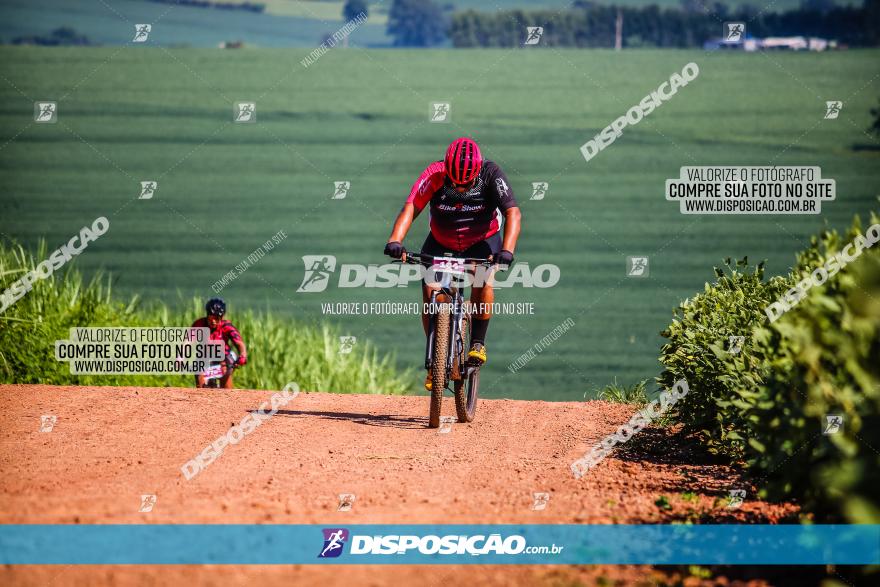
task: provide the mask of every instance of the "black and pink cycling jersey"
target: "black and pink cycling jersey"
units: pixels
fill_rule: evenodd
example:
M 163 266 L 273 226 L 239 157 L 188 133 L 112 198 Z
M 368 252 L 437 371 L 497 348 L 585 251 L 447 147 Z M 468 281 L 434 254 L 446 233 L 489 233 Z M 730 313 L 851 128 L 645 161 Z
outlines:
M 191 328 L 209 328 L 210 331 L 209 336 L 210 341 L 224 341 L 224 353 L 228 355 L 230 348 L 230 342 L 236 344 L 240 343 L 242 339 L 240 334 L 236 327 L 228 320 L 221 319 L 216 329 L 210 330 L 210 325 L 206 317 L 198 318 L 192 325 Z
M 518 206 L 506 177 L 497 164 L 491 161 L 485 161 L 473 185 L 465 191 L 459 192 L 447 178 L 443 161 L 438 161 L 429 165 L 421 174 L 413 186 L 407 200 L 420 212 L 430 202 L 430 232 L 439 244 L 447 248 L 461 252 L 497 233 L 500 229 L 503 211 Z

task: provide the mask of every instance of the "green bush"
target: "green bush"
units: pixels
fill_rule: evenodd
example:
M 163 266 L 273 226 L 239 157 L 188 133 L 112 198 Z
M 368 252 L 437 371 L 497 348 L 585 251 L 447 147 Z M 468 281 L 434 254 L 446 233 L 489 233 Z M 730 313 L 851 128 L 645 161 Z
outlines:
M 124 304 L 113 297 L 110 279 L 98 273 L 88 284 L 69 262 L 61 274 L 34 283 L 33 289 L 0 315 L 0 382 L 84 385 L 192 386 L 192 376 L 176 375 L 156 376 L 134 375 L 71 375 L 68 364 L 54 359 L 54 340 L 68 339 L 71 327 L 100 326 L 187 326 L 204 313 L 203 301 L 196 299 L 180 305 L 186 309 L 174 310 L 161 303 L 143 304 L 136 296 Z M 237 311 L 231 307 L 230 318 L 240 331 L 248 349 L 249 363 L 236 371 L 235 384 L 239 388 L 280 389 L 289 381 L 296 381 L 303 390 L 360 393 L 403 394 L 418 387 L 414 372 L 398 370 L 391 355 L 381 356 L 372 343 L 359 340 L 350 354 L 339 354 L 339 332 L 329 326 L 306 324 L 278 318 L 267 312 Z M 0 244 L 0 292 L 49 256 L 44 242 L 33 255 L 20 246 Z
M 769 357 L 757 400 L 748 411 L 750 434 L 755 438 L 748 456 L 750 468 L 763 479 L 763 494 L 772 499 L 796 495 L 808 510 L 830 518 L 844 518 L 857 523 L 880 523 L 880 452 L 880 278 L 880 244 L 875 244 L 823 285 L 812 288 L 803 300 L 779 319 L 756 330 L 756 342 Z M 799 256 L 795 280 L 815 268 L 864 231 L 857 221 L 844 239 L 832 230 L 814 238 L 810 248 Z M 839 433 L 825 435 L 828 415 L 843 415 L 843 427 Z M 880 220 L 873 215 L 871 225 Z
M 660 361 L 666 367 L 657 382 L 668 390 L 682 377 L 688 381 L 690 392 L 676 404 L 679 419 L 714 453 L 726 455 L 735 460 L 744 457 L 747 442 L 741 431 L 746 428 L 743 409 L 756 399 L 757 372 L 765 357 L 751 344 L 752 330 L 767 319 L 763 309 L 789 287 L 787 279 L 775 277 L 768 282 L 764 280 L 764 263 L 751 268 L 745 258 L 733 264 L 727 258 L 724 268 L 714 268 L 716 279 L 714 284 L 705 284 L 703 292 L 683 302 L 674 312 L 673 322 L 660 334 L 669 340 L 661 349 Z M 740 349 L 730 347 L 730 336 L 743 336 L 743 341 Z
M 762 266 L 747 272 L 745 260 L 724 272 L 716 269 L 717 281 L 680 306 L 670 327 L 663 333 L 668 339 L 659 358 L 666 368 L 658 380 L 667 385 L 683 376 L 689 381 L 690 393 L 677 405 L 680 419 L 715 452 L 748 464 L 763 495 L 773 498 L 794 498 L 824 519 L 844 519 L 859 523 L 880 521 L 876 487 L 880 477 L 880 270 L 880 244 L 863 250 L 860 256 L 821 285 L 812 287 L 801 301 L 771 324 L 763 309 L 863 232 L 857 218 L 844 238 L 835 231 L 826 231 L 812 239 L 810 247 L 799 255 L 793 273 L 764 282 Z M 843 415 L 843 430 L 835 434 L 823 435 L 827 415 Z M 740 353 L 730 353 L 721 343 L 732 333 L 746 336 Z M 872 214 L 871 225 L 879 220 Z

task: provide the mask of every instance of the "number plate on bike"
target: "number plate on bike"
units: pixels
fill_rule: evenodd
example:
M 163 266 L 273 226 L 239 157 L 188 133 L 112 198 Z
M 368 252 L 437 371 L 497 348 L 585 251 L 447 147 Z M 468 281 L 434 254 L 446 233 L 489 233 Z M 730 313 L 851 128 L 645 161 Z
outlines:
M 456 258 L 435 258 L 432 262 L 432 270 L 439 273 L 447 273 L 457 275 L 464 275 L 467 271 L 467 266 L 464 259 Z
M 205 369 L 202 373 L 203 376 L 206 381 L 214 379 L 221 378 L 223 375 L 222 365 L 218 364 L 216 365 L 212 365 Z

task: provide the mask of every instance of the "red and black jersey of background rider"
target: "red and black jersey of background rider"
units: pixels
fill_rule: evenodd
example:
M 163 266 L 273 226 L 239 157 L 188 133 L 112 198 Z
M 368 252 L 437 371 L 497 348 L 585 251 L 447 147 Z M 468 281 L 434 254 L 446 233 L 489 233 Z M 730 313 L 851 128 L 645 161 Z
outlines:
M 242 339 L 239 332 L 231 322 L 222 318 L 220 322 L 215 330 L 210 330 L 209 336 L 209 340 L 213 341 L 222 340 L 224 343 L 224 353 L 229 353 L 230 342 L 236 343 L 240 343 Z M 191 328 L 210 328 L 207 318 L 204 317 L 197 320 L 192 324 Z
M 491 161 L 485 161 L 472 187 L 463 193 L 458 192 L 446 176 L 444 162 L 440 161 L 431 164 L 424 170 L 412 188 L 406 203 L 412 203 L 419 212 L 430 202 L 430 229 L 433 236 L 443 246 L 460 252 L 498 232 L 501 226 L 501 214 L 508 209 L 518 206 L 506 177 L 497 164 Z

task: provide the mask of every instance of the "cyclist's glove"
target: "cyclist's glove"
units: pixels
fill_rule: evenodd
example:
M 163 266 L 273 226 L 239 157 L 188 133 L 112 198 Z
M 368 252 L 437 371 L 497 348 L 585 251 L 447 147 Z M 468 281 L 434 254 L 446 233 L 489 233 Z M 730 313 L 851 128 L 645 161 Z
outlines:
M 384 249 L 384 254 L 393 258 L 398 259 L 402 257 L 405 252 L 403 245 L 399 242 L 393 241 L 388 243 L 387 243 Z
M 513 253 L 507 250 L 503 250 L 498 253 L 495 260 L 498 265 L 505 269 L 513 264 L 514 258 Z
M 242 366 L 246 365 L 247 363 L 247 357 L 246 355 L 242 355 L 238 358 L 237 363 L 237 365 Z

